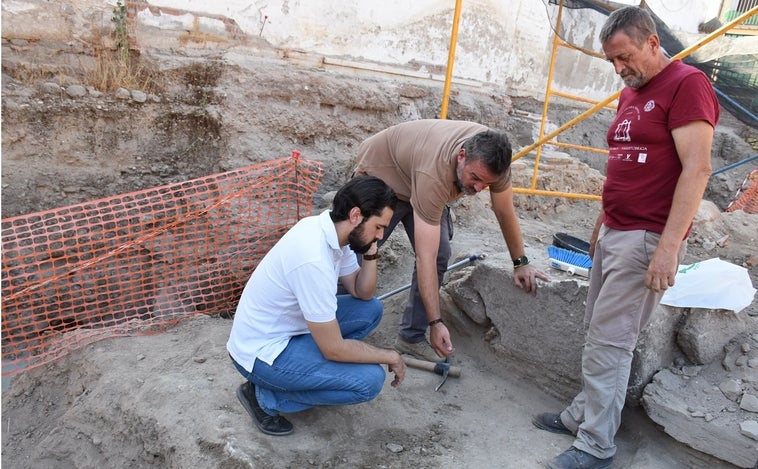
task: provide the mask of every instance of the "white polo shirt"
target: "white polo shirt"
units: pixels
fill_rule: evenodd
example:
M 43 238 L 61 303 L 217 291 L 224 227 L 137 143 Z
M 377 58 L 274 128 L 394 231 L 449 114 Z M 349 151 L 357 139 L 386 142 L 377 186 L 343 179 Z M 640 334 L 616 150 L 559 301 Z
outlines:
M 247 283 L 240 298 L 227 345 L 227 349 L 236 362 L 251 372 L 256 358 L 271 365 L 293 336 L 309 333 L 306 322 L 327 322 L 335 319 L 337 306 L 336 294 L 339 277 L 349 275 L 359 269 L 355 254 L 348 246 L 340 247 L 335 227 L 328 210 L 319 215 L 304 218 L 292 227 L 263 258 Z

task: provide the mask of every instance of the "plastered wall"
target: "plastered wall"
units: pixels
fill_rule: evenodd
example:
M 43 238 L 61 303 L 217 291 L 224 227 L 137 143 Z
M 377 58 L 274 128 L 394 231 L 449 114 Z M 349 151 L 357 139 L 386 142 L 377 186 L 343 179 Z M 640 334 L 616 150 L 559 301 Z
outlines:
M 235 32 L 279 48 L 367 62 L 395 65 L 444 74 L 448 59 L 456 0 L 356 0 L 349 2 L 338 0 L 230 0 L 210 2 L 206 0 L 130 0 L 139 29 L 153 31 L 140 47 L 174 47 L 178 38 L 190 31 L 202 33 L 207 40 L 182 44 L 194 47 L 230 47 L 235 41 L 227 41 Z M 454 77 L 500 86 L 509 94 L 544 98 L 550 67 L 552 38 L 551 21 L 558 8 L 540 0 L 463 0 L 461 4 L 461 18 L 455 50 Z M 65 0 L 58 2 L 39 0 L 2 0 L 3 37 L 54 37 L 75 40 L 77 36 L 84 37 L 97 27 L 107 28 L 115 1 L 89 0 Z M 617 90 L 622 85 L 605 61 L 561 48 L 555 63 L 553 89 L 600 100 Z M 698 24 L 716 16 L 722 2 L 716 0 L 650 0 L 646 3 L 673 28 L 695 33 Z M 571 41 L 591 50 L 601 51 L 597 38 L 603 17 L 599 15 L 597 22 L 569 19 L 570 29 L 566 31 Z

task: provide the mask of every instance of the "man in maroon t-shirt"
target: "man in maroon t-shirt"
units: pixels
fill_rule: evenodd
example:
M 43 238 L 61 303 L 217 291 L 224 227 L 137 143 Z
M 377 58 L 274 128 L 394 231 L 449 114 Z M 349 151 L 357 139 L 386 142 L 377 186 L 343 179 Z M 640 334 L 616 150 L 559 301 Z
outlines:
M 708 78 L 695 68 L 667 58 L 663 53 L 653 20 L 648 12 L 636 7 L 626 7 L 612 13 L 600 33 L 603 51 L 626 85 L 619 98 L 617 115 L 607 134 L 609 154 L 602 200 L 603 209 L 591 238 L 591 254 L 593 258 L 585 318 L 587 329 L 582 358 L 583 389 L 562 413 L 542 413 L 533 419 L 534 426 L 552 432 L 577 435 L 572 447 L 552 460 L 547 466 L 554 469 L 603 468 L 611 466 L 616 449 L 614 438 L 620 424 L 634 349 L 640 332 L 645 326 L 667 288 L 674 285 L 675 276 L 686 247 L 686 239 L 711 173 L 710 159 L 712 139 L 719 115 L 719 105 Z

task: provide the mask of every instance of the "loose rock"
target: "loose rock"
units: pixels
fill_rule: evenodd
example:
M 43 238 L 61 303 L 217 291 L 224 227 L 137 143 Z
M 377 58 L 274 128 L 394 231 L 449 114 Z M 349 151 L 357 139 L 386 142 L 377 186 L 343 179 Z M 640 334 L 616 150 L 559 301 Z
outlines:
M 758 422 L 750 420 L 751 421 L 745 421 L 740 424 L 740 433 L 753 439 L 758 441 Z
M 719 386 L 719 388 L 722 392 L 726 398 L 732 401 L 737 402 L 742 392 L 741 384 L 734 380 L 728 380 L 723 382 Z
M 395 453 L 399 453 L 403 451 L 404 447 L 398 444 L 394 443 L 387 443 L 387 448 L 390 452 Z
M 87 95 L 87 91 L 85 87 L 80 85 L 70 85 L 65 90 L 67 95 L 72 98 L 79 98 L 83 97 Z
M 752 395 L 754 394 L 745 393 L 742 397 L 740 404 L 740 408 L 747 411 L 752 412 L 758 412 L 758 396 Z
M 141 91 L 137 90 L 132 90 L 131 92 L 131 96 L 134 101 L 138 103 L 143 103 L 147 101 L 147 94 Z
M 45 94 L 58 94 L 61 92 L 61 88 L 57 83 L 47 82 L 39 85 L 40 91 Z

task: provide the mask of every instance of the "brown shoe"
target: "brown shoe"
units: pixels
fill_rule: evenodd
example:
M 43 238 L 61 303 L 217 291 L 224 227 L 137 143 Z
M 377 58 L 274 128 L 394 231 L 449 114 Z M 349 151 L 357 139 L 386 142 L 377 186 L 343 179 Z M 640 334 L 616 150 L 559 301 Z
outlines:
M 401 354 L 406 354 L 418 359 L 434 362 L 439 362 L 443 361 L 443 358 L 438 356 L 429 342 L 425 339 L 417 343 L 411 343 L 406 341 L 401 337 L 397 336 L 396 340 L 393 348 Z

